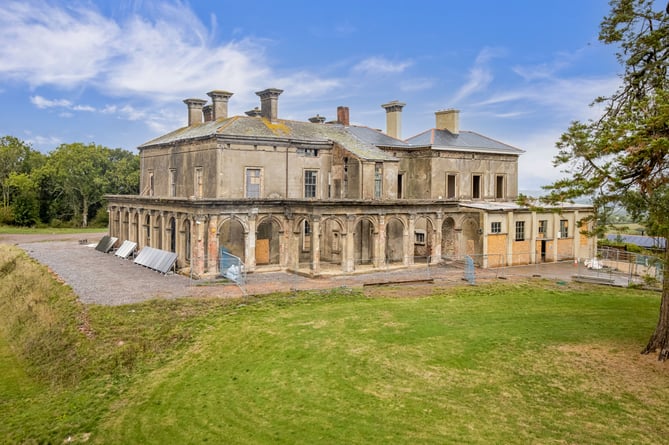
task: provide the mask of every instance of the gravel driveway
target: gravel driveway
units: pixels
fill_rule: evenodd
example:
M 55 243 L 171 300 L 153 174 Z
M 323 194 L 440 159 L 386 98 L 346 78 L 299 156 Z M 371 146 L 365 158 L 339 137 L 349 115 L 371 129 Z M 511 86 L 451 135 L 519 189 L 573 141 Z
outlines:
M 463 285 L 463 270 L 453 266 L 418 266 L 406 269 L 390 269 L 382 272 L 309 278 L 286 272 L 268 272 L 249 274 L 243 289 L 234 284 L 219 281 L 213 282 L 193 280 L 178 274 L 164 275 L 136 264 L 131 260 L 122 259 L 112 254 L 104 254 L 93 248 L 104 233 L 88 235 L 0 235 L 0 243 L 16 244 L 41 263 L 46 265 L 66 283 L 72 287 L 83 303 L 110 305 L 130 304 L 156 298 L 199 297 L 240 297 L 246 294 L 263 294 L 282 291 L 322 289 L 341 287 L 360 287 L 364 285 L 413 280 L 432 280 L 434 283 L 411 284 L 410 294 L 429 292 L 433 286 Z M 499 279 L 526 279 L 536 277 L 569 281 L 574 274 L 582 271 L 571 263 L 547 263 L 547 264 L 494 269 L 476 269 L 476 282 L 495 281 Z M 78 240 L 85 237 L 92 244 L 82 245 Z

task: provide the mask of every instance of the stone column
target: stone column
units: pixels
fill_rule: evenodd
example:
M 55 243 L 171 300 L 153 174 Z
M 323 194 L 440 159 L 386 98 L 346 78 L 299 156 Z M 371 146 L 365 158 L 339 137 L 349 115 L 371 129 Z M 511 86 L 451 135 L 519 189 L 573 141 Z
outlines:
M 193 248 L 193 252 L 191 258 L 191 269 L 193 274 L 197 276 L 203 275 L 205 271 L 205 246 L 204 241 L 206 226 L 206 217 L 198 214 L 195 218 L 195 223 L 191 226 L 194 228 L 193 232 L 194 235 L 191 239 L 191 243 Z
M 442 237 L 443 215 L 441 212 L 438 212 L 436 216 L 436 225 L 434 241 L 433 248 L 432 260 L 432 264 L 437 264 L 441 262 L 442 250 Z
M 256 240 L 257 220 L 258 208 L 253 208 L 248 214 L 248 233 L 245 233 L 245 255 L 246 263 L 245 265 L 247 272 L 251 272 L 255 270 L 256 264 L 255 254 Z
M 342 262 L 344 265 L 344 272 L 349 273 L 355 271 L 355 244 L 354 240 L 355 226 L 355 215 L 347 215 L 347 227 L 345 237 L 345 248 L 343 254 Z
M 506 266 L 511 266 L 514 264 L 513 257 L 514 250 L 513 249 L 513 244 L 515 240 L 515 229 L 514 214 L 512 210 L 507 213 L 507 262 Z
M 559 250 L 558 246 L 560 238 L 559 236 L 560 232 L 559 221 L 560 217 L 558 213 L 553 213 L 553 232 L 554 236 L 553 249 L 553 262 L 557 262 L 559 260 L 558 255 Z
M 579 213 L 576 209 L 573 214 L 574 220 L 574 225 L 573 223 L 574 228 L 572 232 L 573 240 L 573 246 L 574 258 L 575 262 L 579 260 L 580 253 L 580 234 L 579 217 Z
M 482 223 L 481 228 L 483 233 L 482 236 L 482 251 L 483 255 L 482 262 L 482 268 L 486 269 L 489 267 L 488 250 L 488 236 L 489 220 L 489 216 L 487 212 L 482 212 Z
M 378 233 L 379 233 L 378 240 L 379 238 L 378 246 L 376 246 L 376 258 L 375 267 L 378 268 L 382 266 L 387 264 L 386 257 L 386 240 L 387 236 L 386 232 L 385 215 L 383 214 L 378 215 L 379 227 Z
M 530 264 L 537 264 L 537 238 L 538 228 L 537 215 L 536 211 L 532 211 L 531 216 L 530 239 Z
M 404 265 L 409 266 L 414 264 L 414 248 L 415 226 L 415 214 L 408 214 L 408 223 L 406 227 L 404 236 L 405 240 L 404 245 L 405 249 L 404 256 Z
M 207 265 L 207 269 L 209 273 L 214 273 L 218 271 L 217 263 L 219 258 L 218 259 L 218 254 L 219 240 L 217 234 L 218 217 L 215 215 L 208 215 L 208 220 L 207 253 L 208 260 Z
M 312 240 L 311 243 L 311 270 L 314 275 L 320 274 L 320 220 L 321 220 L 320 216 L 313 216 L 311 220 L 312 235 L 311 236 Z

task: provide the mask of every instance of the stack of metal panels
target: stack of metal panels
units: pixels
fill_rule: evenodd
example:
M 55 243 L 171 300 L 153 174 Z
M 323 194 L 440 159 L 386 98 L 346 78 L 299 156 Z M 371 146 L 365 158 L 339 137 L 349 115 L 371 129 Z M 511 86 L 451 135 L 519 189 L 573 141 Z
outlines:
M 176 261 L 177 257 L 176 253 L 153 248 L 147 246 L 142 249 L 134 260 L 134 263 L 138 264 L 165 274 L 173 267 Z
M 118 240 L 118 238 L 109 236 L 105 235 L 107 236 L 103 236 L 95 248 L 96 250 L 104 253 L 108 253 L 113 247 L 114 245 Z
M 124 259 L 127 259 L 135 250 L 137 246 L 137 243 L 127 240 L 125 240 L 120 247 L 116 250 L 115 255 Z

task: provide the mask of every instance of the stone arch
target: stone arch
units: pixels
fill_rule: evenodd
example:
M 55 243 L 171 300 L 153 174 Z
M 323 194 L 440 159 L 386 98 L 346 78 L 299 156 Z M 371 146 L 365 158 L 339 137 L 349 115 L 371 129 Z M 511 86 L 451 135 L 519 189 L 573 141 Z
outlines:
M 311 264 L 312 259 L 311 255 L 312 237 L 314 236 L 312 228 L 312 223 L 307 216 L 302 216 L 295 219 L 294 228 L 293 232 L 297 235 L 298 243 L 298 268 L 303 266 L 299 264 L 306 263 Z
M 242 262 L 245 262 L 245 240 L 248 229 L 241 220 L 234 216 L 224 219 L 221 223 L 218 229 L 219 247 L 226 249 L 231 254 L 240 258 Z
M 168 250 L 171 252 L 177 252 L 177 228 L 176 219 L 171 215 L 168 221 L 167 229 L 169 233 L 168 240 Z
M 418 216 L 415 221 L 414 228 L 414 234 L 409 234 L 410 237 L 413 236 L 413 247 L 414 262 L 427 263 L 429 262 L 434 250 L 435 235 L 434 224 L 431 218 L 427 216 Z
M 470 216 L 467 216 L 462 222 L 462 234 L 464 245 L 464 254 L 471 256 L 476 264 L 481 265 L 482 261 L 482 233 L 480 230 L 478 219 Z
M 270 216 L 262 219 L 257 226 L 256 235 L 256 239 L 255 256 L 257 265 L 276 264 L 280 264 L 281 236 L 283 232 L 283 228 L 280 221 L 274 217 Z
M 455 220 L 451 217 L 446 217 L 442 224 L 442 256 L 453 259 L 457 254 L 456 234 L 455 227 Z
M 344 246 L 345 224 L 340 218 L 332 216 L 322 220 L 321 225 L 320 262 L 321 261 L 327 263 L 341 265 L 343 258 Z
M 191 222 L 189 218 L 185 218 L 182 224 L 181 231 L 182 229 L 183 234 L 181 248 L 184 253 L 183 257 L 186 263 L 190 263 L 191 258 L 192 242 L 191 233 L 192 235 L 191 226 Z
M 163 218 L 159 213 L 155 218 L 153 230 L 154 234 L 154 243 L 153 247 L 159 249 L 163 249 L 163 229 L 162 231 Z
M 374 234 L 377 232 L 375 223 L 373 219 L 368 217 L 360 217 L 355 225 L 354 234 L 354 266 L 372 264 L 374 259 L 375 245 L 375 239 Z
M 404 235 L 406 226 L 404 221 L 398 217 L 391 217 L 386 220 L 385 230 L 386 234 L 385 245 L 385 249 L 386 261 L 389 263 L 403 263 L 405 254 L 404 251 Z
M 141 239 L 142 239 L 141 246 L 151 246 L 152 231 L 151 214 L 147 213 L 144 217 L 144 221 Z
M 132 218 L 132 235 L 130 239 L 138 244 L 140 243 L 140 233 L 139 212 L 135 210 L 133 213 Z

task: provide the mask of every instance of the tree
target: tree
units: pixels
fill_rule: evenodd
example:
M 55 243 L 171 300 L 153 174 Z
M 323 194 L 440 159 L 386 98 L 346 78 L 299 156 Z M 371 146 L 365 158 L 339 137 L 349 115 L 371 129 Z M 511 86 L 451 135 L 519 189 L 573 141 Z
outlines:
M 22 226 L 33 226 L 39 219 L 39 205 L 37 189 L 37 184 L 31 176 L 25 173 L 11 173 L 6 182 L 7 188 L 11 190 L 12 198 L 12 202 L 11 206 L 15 224 Z
M 4 136 L 0 138 L 0 186 L 2 190 L 2 204 L 5 208 L 9 206 L 10 202 L 10 188 L 6 182 L 12 173 L 29 173 L 34 169 L 40 167 L 44 162 L 44 156 L 40 153 L 32 149 L 29 145 L 15 137 L 11 136 Z
M 603 113 L 597 121 L 573 122 L 557 143 L 558 153 L 554 160 L 555 166 L 563 166 L 569 176 L 546 187 L 550 192 L 547 198 L 549 202 L 572 199 L 581 196 L 592 196 L 596 209 L 604 209 L 618 203 L 639 220 L 645 222 L 649 234 L 669 239 L 669 84 L 667 69 L 669 60 L 669 16 L 662 5 L 659 10 L 650 0 L 610 0 L 611 10 L 601 23 L 599 38 L 604 43 L 618 46 L 617 57 L 623 68 L 621 87 L 609 97 L 597 98 L 594 103 L 603 105 Z M 665 250 L 662 294 L 658 324 L 643 353 L 657 352 L 660 360 L 669 359 L 669 250 Z

